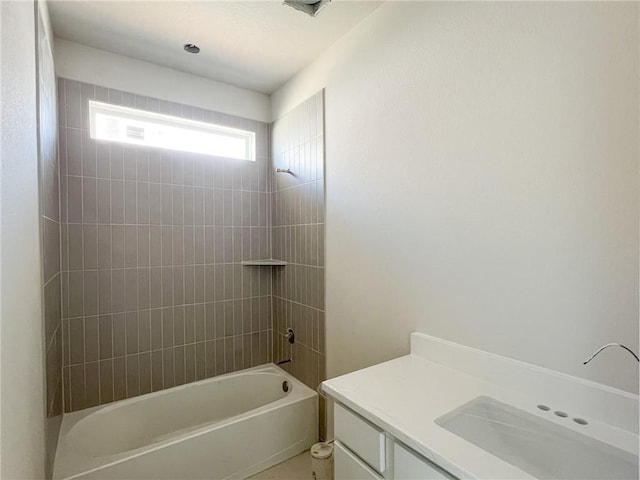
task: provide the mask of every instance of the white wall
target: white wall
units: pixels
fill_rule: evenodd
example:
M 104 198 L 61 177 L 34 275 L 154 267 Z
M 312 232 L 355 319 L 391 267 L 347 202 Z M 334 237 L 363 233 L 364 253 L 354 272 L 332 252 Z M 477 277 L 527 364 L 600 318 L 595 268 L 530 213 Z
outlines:
M 2 426 L 0 434 L 2 448 L 0 470 L 0 477 L 8 479 L 40 479 L 44 477 L 44 418 L 43 331 L 41 301 L 41 279 L 36 126 L 36 76 L 34 2 L 0 2 L 1 61 L 0 80 L 0 205 L 1 271 L 0 350 L 1 400 L 0 415 Z
M 62 39 L 55 39 L 54 57 L 57 76 L 171 101 L 261 121 L 270 121 L 270 99 L 267 95 L 143 61 L 115 54 Z
M 638 329 L 639 5 L 630 3 L 431 3 L 387 2 L 271 97 L 275 119 L 317 90 L 326 86 L 326 288 L 328 373 L 330 377 L 408 353 L 410 332 L 415 330 L 637 392 L 638 366 L 624 351 L 607 351 L 586 368 L 581 362 L 600 345 L 616 340 L 638 350 Z

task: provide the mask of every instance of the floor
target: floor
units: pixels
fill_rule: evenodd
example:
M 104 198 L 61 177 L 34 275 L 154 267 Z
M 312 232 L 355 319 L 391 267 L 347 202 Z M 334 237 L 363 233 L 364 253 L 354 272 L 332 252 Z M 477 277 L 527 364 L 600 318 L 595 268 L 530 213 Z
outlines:
M 249 478 L 248 480 L 309 480 L 312 478 L 311 469 L 311 458 L 309 450 L 302 453 L 284 462 L 274 466 Z

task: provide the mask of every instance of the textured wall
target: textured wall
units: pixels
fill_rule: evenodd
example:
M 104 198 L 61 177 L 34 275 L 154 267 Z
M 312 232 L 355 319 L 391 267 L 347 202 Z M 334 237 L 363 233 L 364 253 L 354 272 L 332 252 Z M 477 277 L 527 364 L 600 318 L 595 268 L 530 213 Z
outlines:
M 273 237 L 273 257 L 289 262 L 286 267 L 273 267 L 274 358 L 279 361 L 291 358 L 291 362 L 282 366 L 314 390 L 325 377 L 324 246 L 324 116 L 323 94 L 322 90 L 273 123 L 273 140 L 272 144 L 274 171 L 272 199 Z M 292 345 L 287 342 L 285 335 L 290 326 L 296 333 L 296 342 Z M 290 169 L 294 174 L 275 173 L 275 168 Z M 324 425 L 324 405 L 321 401 L 321 433 Z
M 39 200 L 38 156 L 36 27 L 35 6 L 34 2 L 0 2 L 0 105 L 0 203 L 3 211 L 0 217 L 0 298 L 0 440 L 1 446 L 0 477 L 10 479 L 37 479 L 45 477 L 45 419 L 46 401 L 44 365 L 44 329 L 42 305 L 42 247 L 40 233 L 42 223 Z
M 268 208 L 269 130 L 268 124 L 59 78 L 61 179 L 63 228 L 62 236 L 65 411 L 78 410 L 271 361 L 271 269 L 242 267 L 240 261 L 270 257 L 270 213 Z M 257 131 L 257 161 L 234 161 L 191 154 L 125 146 L 116 143 L 96 142 L 88 137 L 87 101 L 94 99 Z

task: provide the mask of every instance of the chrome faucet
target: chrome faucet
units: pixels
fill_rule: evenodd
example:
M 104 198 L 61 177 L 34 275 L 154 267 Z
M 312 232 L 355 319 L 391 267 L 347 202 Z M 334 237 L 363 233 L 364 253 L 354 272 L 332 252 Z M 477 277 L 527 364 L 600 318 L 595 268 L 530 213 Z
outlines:
M 629 348 L 624 345 L 617 343 L 610 343 L 601 347 L 588 359 L 584 362 L 583 361 L 583 365 L 586 365 L 592 360 L 601 352 L 607 348 L 610 347 L 618 347 L 622 348 L 630 353 L 636 360 L 636 361 L 640 362 L 640 359 L 636 353 L 635 353 Z

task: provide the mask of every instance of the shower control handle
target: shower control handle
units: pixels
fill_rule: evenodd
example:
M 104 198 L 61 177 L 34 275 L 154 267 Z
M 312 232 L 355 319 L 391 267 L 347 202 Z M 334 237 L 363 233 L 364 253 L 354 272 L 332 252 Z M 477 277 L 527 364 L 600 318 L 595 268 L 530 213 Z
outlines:
M 295 342 L 295 334 L 292 328 L 288 328 L 287 331 L 286 337 L 288 341 L 290 344 L 294 344 Z

